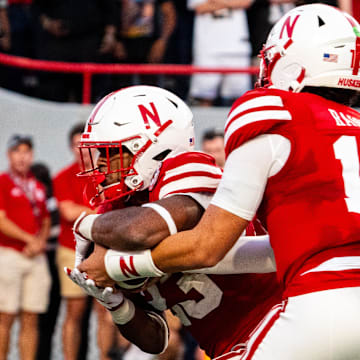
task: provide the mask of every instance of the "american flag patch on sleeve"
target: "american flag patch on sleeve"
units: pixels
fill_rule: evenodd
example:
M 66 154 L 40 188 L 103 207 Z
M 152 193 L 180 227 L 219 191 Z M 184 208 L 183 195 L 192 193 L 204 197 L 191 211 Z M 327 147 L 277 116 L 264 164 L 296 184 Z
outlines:
M 335 54 L 324 53 L 323 56 L 323 61 L 329 62 L 333 62 L 337 63 L 338 61 L 338 56 L 339 55 Z

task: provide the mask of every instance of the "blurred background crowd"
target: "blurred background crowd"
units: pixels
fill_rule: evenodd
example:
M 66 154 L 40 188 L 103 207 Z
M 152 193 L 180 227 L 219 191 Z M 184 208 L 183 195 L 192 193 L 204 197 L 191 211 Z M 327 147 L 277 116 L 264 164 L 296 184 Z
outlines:
M 77 148 L 84 123 L 73 126 L 68 135 L 68 143 L 73 155 L 73 161 L 53 177 L 46 165 L 33 162 L 34 143 L 32 138 L 21 134 L 12 136 L 7 143 L 7 171 L 0 175 L 0 289 L 8 289 L 4 301 L 0 298 L 0 360 L 7 360 L 11 330 L 14 320 L 19 320 L 19 358 L 50 360 L 54 354 L 52 340 L 61 302 L 66 309 L 62 324 L 62 356 L 65 360 L 86 359 L 88 344 L 89 315 L 96 306 L 98 337 L 99 359 L 140 360 L 144 359 L 181 360 L 198 360 L 206 358 L 190 335 L 186 332 L 177 319 L 169 314 L 172 337 L 167 352 L 156 357 L 140 352 L 119 335 L 107 314 L 67 279 L 62 270 L 64 266 L 72 266 L 74 246 L 71 228 L 74 221 L 83 211 L 92 212 L 82 201 L 82 183 L 74 181 L 80 165 Z M 292 7 L 315 1 L 277 0 L 47 0 L 0 0 L 0 52 L 35 59 L 70 62 L 88 62 L 114 64 L 190 64 L 207 67 L 246 67 L 258 65 L 258 54 L 271 26 Z M 158 85 L 173 92 L 192 105 L 203 106 L 230 106 L 232 102 L 253 86 L 254 78 L 249 73 L 223 75 L 214 73 L 183 76 L 159 75 L 94 75 L 91 98 L 92 104 L 111 91 L 128 85 L 141 84 Z M 36 98 L 59 102 L 82 102 L 82 75 L 27 70 L 0 65 L 0 87 Z M 219 166 L 224 165 L 223 132 L 215 128 L 202 133 L 201 149 L 215 157 Z M 328 0 L 319 2 L 337 6 L 360 19 L 360 0 Z M 20 284 L 25 275 L 26 279 L 25 291 Z M 21 304 L 18 294 L 24 290 Z M 14 272 L 7 276 L 10 267 Z
M 119 0 L 0 0 L 0 52 L 36 59 L 71 62 L 120 63 L 135 64 L 189 64 L 212 67 L 246 67 L 259 64 L 257 56 L 271 26 L 291 7 L 315 1 L 302 0 Z M 151 84 L 167 88 L 192 104 L 201 105 L 228 105 L 252 86 L 253 80 L 249 74 L 232 74 L 224 76 L 213 73 L 188 76 L 154 75 L 150 76 L 128 75 L 97 75 L 94 80 L 91 99 L 93 104 L 110 91 L 131 84 Z M 27 71 L 2 66 L 0 73 L 0 86 L 18 92 L 43 99 L 65 102 L 80 102 L 82 89 L 81 75 Z M 337 6 L 357 16 L 359 2 L 355 0 L 325 0 L 320 2 Z

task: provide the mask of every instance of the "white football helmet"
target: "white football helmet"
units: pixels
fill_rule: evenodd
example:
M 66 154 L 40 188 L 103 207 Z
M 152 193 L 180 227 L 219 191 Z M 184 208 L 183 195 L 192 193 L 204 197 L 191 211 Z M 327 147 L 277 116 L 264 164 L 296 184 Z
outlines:
M 136 191 L 141 191 L 149 188 L 152 179 L 162 160 L 181 152 L 193 150 L 194 144 L 194 138 L 193 115 L 188 106 L 178 97 L 169 91 L 152 86 L 131 86 L 112 93 L 103 98 L 94 108 L 87 121 L 80 145 L 81 158 L 84 159 L 84 151 L 91 153 L 91 149 L 96 148 L 106 153 L 108 165 L 106 174 L 97 170 L 96 159 L 91 159 L 91 168 L 86 168 L 83 160 L 83 170 L 78 176 L 89 176 L 92 181 L 85 191 L 89 203 L 94 206 L 105 201 L 112 201 L 130 194 Z M 116 172 L 120 174 L 121 180 L 115 184 L 103 187 L 99 186 L 104 180 L 106 175 Z M 120 169 L 110 171 L 110 158 L 115 151 L 120 154 Z M 130 166 L 123 166 L 122 155 L 124 150 L 130 152 L 133 156 Z
M 359 68 L 360 54 L 360 30 L 358 22 L 352 17 L 336 8 L 322 4 L 311 4 L 294 8 L 286 14 L 275 24 L 270 33 L 261 54 L 262 58 L 258 85 L 261 86 L 299 92 L 306 86 L 341 88 L 359 90 L 360 86 Z

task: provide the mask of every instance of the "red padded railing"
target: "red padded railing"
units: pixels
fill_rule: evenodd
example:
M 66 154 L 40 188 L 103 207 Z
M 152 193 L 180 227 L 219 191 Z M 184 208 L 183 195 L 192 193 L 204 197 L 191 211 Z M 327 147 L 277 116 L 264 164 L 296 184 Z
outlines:
M 206 67 L 200 67 L 189 65 L 163 64 L 110 64 L 88 63 L 59 62 L 53 61 L 37 60 L 0 53 L 0 64 L 40 71 L 44 71 L 68 73 L 78 73 L 83 75 L 83 93 L 82 100 L 83 104 L 89 104 L 91 97 L 91 85 L 92 75 L 97 74 L 161 74 L 184 75 L 190 75 L 196 73 L 220 73 L 224 74 L 233 73 L 239 73 L 258 74 L 258 67 L 228 68 Z

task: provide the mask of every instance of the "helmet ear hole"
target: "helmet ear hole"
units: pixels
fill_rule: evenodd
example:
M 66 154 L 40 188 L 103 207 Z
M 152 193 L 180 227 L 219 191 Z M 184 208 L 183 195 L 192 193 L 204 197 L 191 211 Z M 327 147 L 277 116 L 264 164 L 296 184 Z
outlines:
M 153 157 L 153 160 L 160 161 L 164 160 L 168 154 L 173 150 L 170 149 L 168 149 L 163 151 L 157 155 Z

